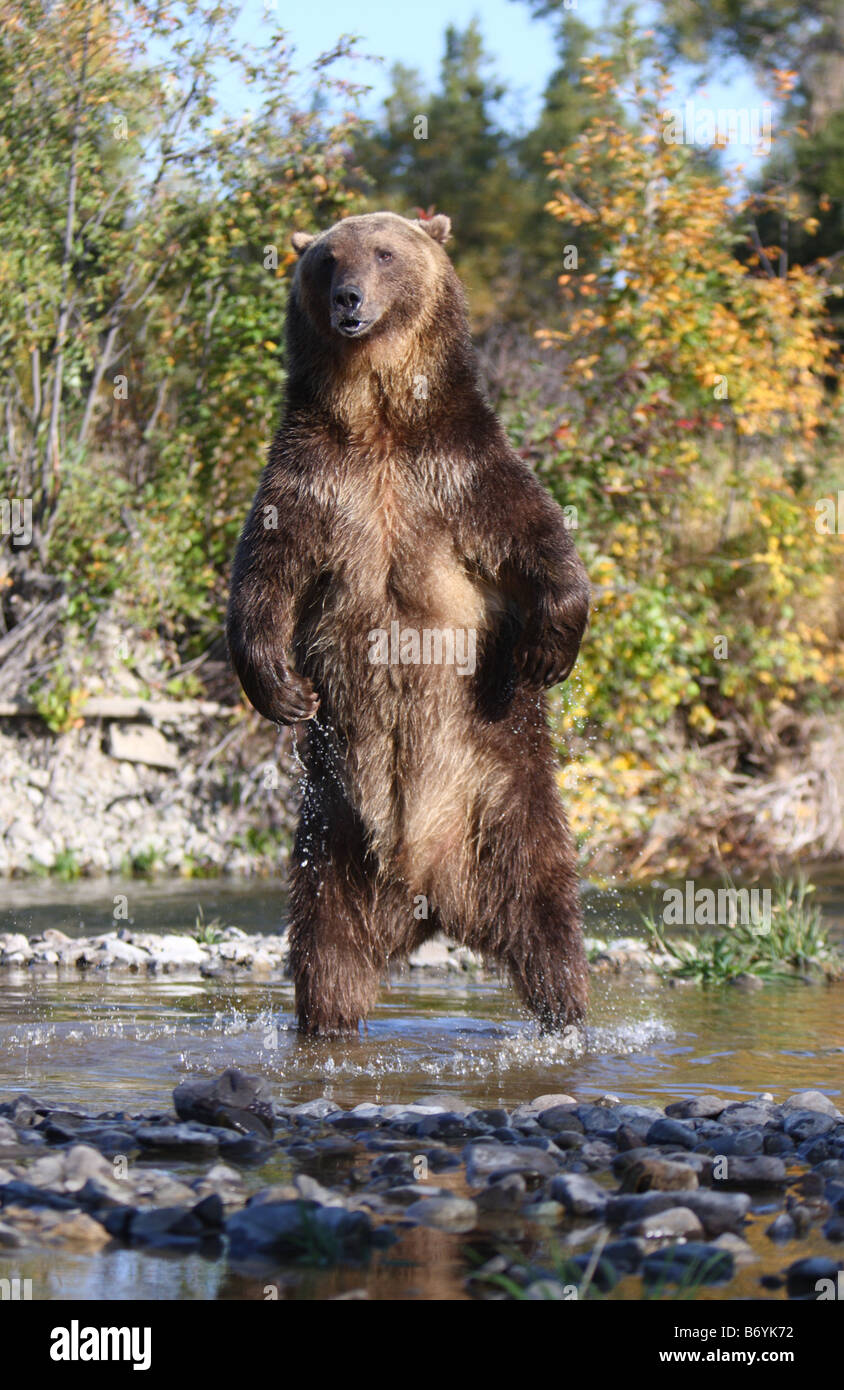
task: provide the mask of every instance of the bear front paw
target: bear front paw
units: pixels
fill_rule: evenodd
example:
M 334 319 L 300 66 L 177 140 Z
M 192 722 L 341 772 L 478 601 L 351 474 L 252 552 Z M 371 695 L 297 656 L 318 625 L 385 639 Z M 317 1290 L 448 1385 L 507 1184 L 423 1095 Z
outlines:
M 538 689 L 547 689 L 559 684 L 568 678 L 574 666 L 577 654 L 577 648 L 572 652 L 569 648 L 543 644 L 524 643 L 516 652 L 516 665 L 521 680 L 530 687 Z
M 287 725 L 304 721 L 313 718 L 319 707 L 319 697 L 310 681 L 294 671 L 286 670 L 281 673 L 274 673 L 273 679 L 268 691 L 269 710 L 262 712 L 275 722 Z

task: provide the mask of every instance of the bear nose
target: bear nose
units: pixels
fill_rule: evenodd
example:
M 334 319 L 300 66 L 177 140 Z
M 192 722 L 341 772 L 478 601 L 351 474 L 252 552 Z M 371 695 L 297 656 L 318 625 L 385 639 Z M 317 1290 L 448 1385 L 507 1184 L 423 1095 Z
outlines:
M 343 285 L 334 292 L 333 301 L 335 308 L 353 311 L 359 308 L 363 300 L 363 293 L 356 285 Z

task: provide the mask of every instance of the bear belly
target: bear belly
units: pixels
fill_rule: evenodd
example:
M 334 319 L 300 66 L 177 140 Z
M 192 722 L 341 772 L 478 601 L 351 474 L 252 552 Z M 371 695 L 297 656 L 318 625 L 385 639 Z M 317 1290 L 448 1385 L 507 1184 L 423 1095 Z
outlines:
M 347 796 L 362 818 L 381 861 L 420 892 L 429 892 L 431 875 L 445 860 L 453 865 L 465 858 L 467 833 L 478 798 L 484 799 L 501 774 L 477 748 L 474 671 L 481 654 L 483 637 L 500 606 L 496 591 L 469 573 L 448 536 L 417 544 L 411 535 L 393 536 L 390 548 L 369 529 L 364 545 L 358 537 L 323 593 L 320 613 L 307 638 L 308 670 L 321 694 L 320 722 L 334 726 Z

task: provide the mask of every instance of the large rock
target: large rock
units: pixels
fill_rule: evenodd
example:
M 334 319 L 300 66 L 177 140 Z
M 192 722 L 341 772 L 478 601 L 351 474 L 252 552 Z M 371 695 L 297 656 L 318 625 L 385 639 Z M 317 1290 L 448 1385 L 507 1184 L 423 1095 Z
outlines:
M 422 1225 L 442 1230 L 463 1233 L 472 1230 L 477 1224 L 478 1210 L 474 1201 L 449 1195 L 425 1198 L 408 1206 L 405 1211 L 405 1217 Z
M 683 1192 L 682 1205 L 696 1214 L 707 1235 L 713 1237 L 740 1227 L 750 1207 L 750 1197 L 743 1193 L 720 1193 L 699 1190 Z M 609 1225 L 616 1227 L 633 1222 L 653 1213 L 660 1213 L 678 1205 L 676 1193 L 652 1191 L 643 1194 L 613 1197 L 608 1201 L 605 1218 Z
M 719 1283 L 727 1281 L 733 1276 L 735 1264 L 732 1252 L 716 1246 L 692 1241 L 682 1245 L 670 1246 L 652 1253 L 645 1258 L 642 1269 L 643 1277 L 646 1283 L 677 1283 L 694 1285 L 700 1283 Z
M 728 1156 L 725 1163 L 726 1171 L 721 1177 L 717 1159 L 713 1171 L 713 1182 L 715 1187 L 741 1191 L 749 1191 L 762 1188 L 781 1186 L 787 1182 L 787 1171 L 785 1163 L 781 1157 L 764 1155 L 756 1156 Z
M 572 1215 L 582 1217 L 602 1216 L 607 1206 L 610 1194 L 591 1178 L 582 1174 L 563 1174 L 554 1178 L 550 1185 L 550 1194 L 553 1200 L 558 1202 Z
M 149 724 L 135 723 L 112 723 L 109 728 L 109 752 L 113 758 L 133 763 L 172 770 L 179 767 L 177 752 L 160 731 Z
M 841 1118 L 841 1113 L 831 1098 L 816 1090 L 805 1090 L 789 1096 L 783 1103 L 782 1107 L 784 1111 L 798 1110 L 805 1111 L 815 1111 L 836 1118 Z
M 327 1248 L 335 1258 L 362 1256 L 373 1244 L 381 1243 L 370 1218 L 363 1212 L 333 1207 L 321 1207 L 316 1202 L 298 1201 L 251 1204 L 229 1218 L 225 1227 L 230 1243 L 230 1257 L 235 1260 L 247 1259 L 251 1256 L 298 1257 L 307 1260 L 310 1255 L 318 1259 Z
M 493 1172 L 518 1172 L 546 1177 L 557 1175 L 560 1168 L 560 1161 L 545 1150 L 524 1145 L 508 1145 L 495 1142 L 469 1144 L 464 1150 L 464 1157 L 467 1167 L 467 1178 L 470 1184 L 483 1183 Z
M 246 1075 L 236 1068 L 228 1068 L 215 1080 L 188 1080 L 181 1083 L 174 1089 L 173 1096 L 176 1113 L 180 1119 L 234 1129 L 240 1133 L 256 1133 L 264 1137 L 272 1137 L 275 1124 L 271 1088 L 264 1078 Z
M 685 1206 L 673 1206 L 664 1211 L 649 1214 L 636 1221 L 626 1223 L 622 1229 L 625 1234 L 650 1240 L 669 1237 L 678 1238 L 695 1239 L 702 1236 L 704 1232 L 703 1225 L 695 1213 Z

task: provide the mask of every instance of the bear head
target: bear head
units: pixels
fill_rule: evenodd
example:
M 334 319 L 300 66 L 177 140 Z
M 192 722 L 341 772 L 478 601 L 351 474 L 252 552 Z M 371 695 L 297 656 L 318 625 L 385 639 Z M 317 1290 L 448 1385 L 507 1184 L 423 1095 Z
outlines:
M 294 281 L 293 295 L 298 308 L 320 336 L 354 342 L 410 335 L 440 298 L 445 285 L 456 279 L 443 246 L 450 234 L 450 219 L 441 214 L 424 221 L 413 221 L 388 212 L 349 217 L 316 236 L 301 232 L 293 233 L 292 243 L 300 258 Z

